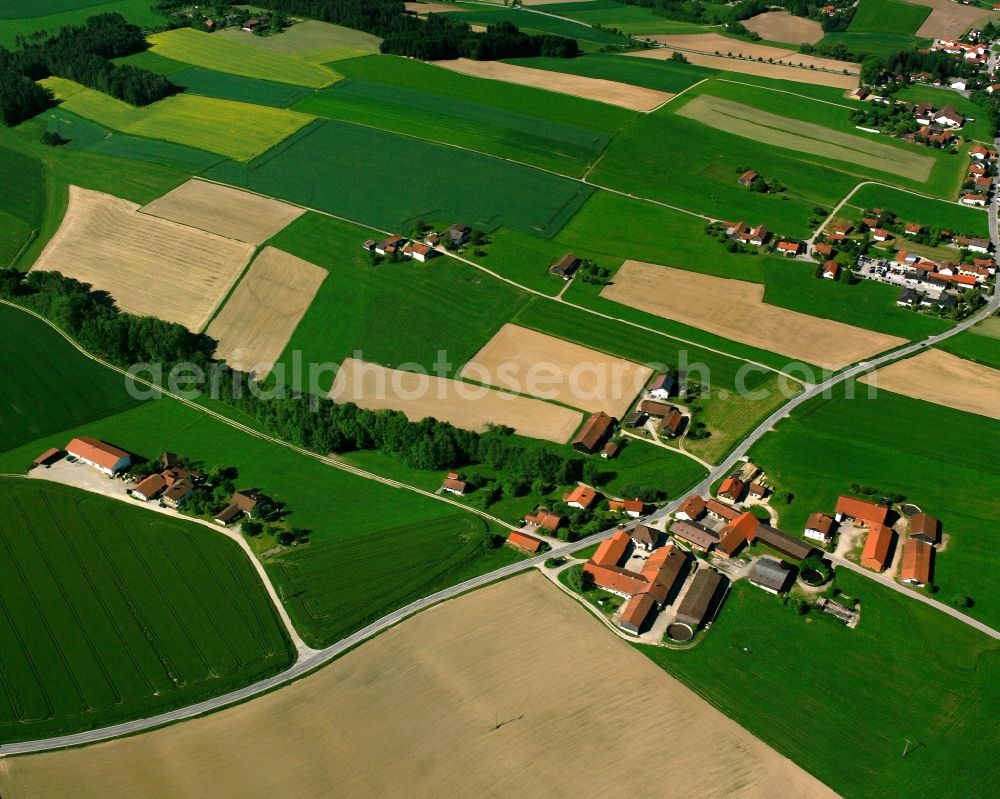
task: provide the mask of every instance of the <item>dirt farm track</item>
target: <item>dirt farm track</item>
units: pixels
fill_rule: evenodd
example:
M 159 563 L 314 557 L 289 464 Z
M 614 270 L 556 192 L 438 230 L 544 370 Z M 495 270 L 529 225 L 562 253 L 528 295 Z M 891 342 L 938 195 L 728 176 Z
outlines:
M 634 261 L 626 261 L 611 284 L 602 290 L 601 296 L 668 319 L 672 319 L 740 342 L 818 366 L 837 369 L 904 343 L 902 339 L 763 303 L 764 285 L 723 278 Z
M 738 799 L 832 799 L 837 795 L 740 727 L 606 630 L 538 573 L 531 573 L 504 581 L 426 610 L 357 648 L 315 674 L 244 705 L 149 733 L 74 750 L 0 760 L 0 794 L 6 799 L 188 799 L 356 797 L 734 797 Z M 633 723 L 637 716 L 653 721 L 662 734 L 645 734 L 646 726 Z
M 878 388 L 934 403 L 978 414 L 1000 420 L 1000 370 L 993 369 L 936 349 L 925 351 L 914 357 L 891 364 L 876 371 L 873 377 L 864 377 L 861 382 L 874 383 Z

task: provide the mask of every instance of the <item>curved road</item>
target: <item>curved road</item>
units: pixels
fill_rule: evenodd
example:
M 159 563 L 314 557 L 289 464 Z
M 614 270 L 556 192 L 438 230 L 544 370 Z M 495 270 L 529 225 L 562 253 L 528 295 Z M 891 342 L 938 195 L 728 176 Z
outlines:
M 440 602 L 540 565 L 549 557 L 565 555 L 603 540 L 621 529 L 629 529 L 637 524 L 665 517 L 674 511 L 684 498 L 677 498 L 651 515 L 554 549 L 549 552 L 465 581 L 398 609 L 306 659 L 300 660 L 287 671 L 238 690 L 180 709 L 99 729 L 50 738 L 0 746 L 0 756 L 39 752 L 87 744 L 136 733 L 199 716 L 252 698 L 280 687 L 332 661 L 348 650 L 412 615 Z M 911 356 L 930 346 L 963 332 L 1000 309 L 1000 290 L 995 286 L 993 295 L 983 309 L 946 332 L 901 347 L 848 368 L 818 384 L 810 385 L 769 416 L 691 491 L 704 494 L 714 482 L 728 475 L 739 460 L 776 424 L 800 406 L 840 384 L 895 361 Z M 266 435 L 204 407 L 168 394 L 175 399 L 247 433 L 295 450 L 334 467 L 441 500 L 448 500 L 413 487 L 366 472 Z M 999 632 L 941 603 L 883 580 L 879 581 L 938 609 L 1000 641 Z M 56 330 L 85 356 L 119 372 L 124 371 L 93 356 L 47 319 L 23 307 L 0 300 L 4 304 L 32 314 Z M 1000 239 L 997 232 L 997 196 L 989 207 L 990 235 L 995 251 L 1000 254 Z M 864 575 L 879 580 L 878 576 L 862 570 Z M 855 564 L 842 563 L 849 569 Z M 494 518 L 504 527 L 510 526 Z

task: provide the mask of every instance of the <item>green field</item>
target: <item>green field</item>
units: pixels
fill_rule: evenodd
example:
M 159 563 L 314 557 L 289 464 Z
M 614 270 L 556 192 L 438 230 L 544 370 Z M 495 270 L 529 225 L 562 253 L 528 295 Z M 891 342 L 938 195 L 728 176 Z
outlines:
M 0 349 L 0 373 L 6 375 L 0 387 L 0 451 L 4 451 L 54 432 L 119 412 L 136 404 L 124 391 L 123 377 L 80 357 L 68 342 L 51 329 L 42 325 L 26 313 L 6 306 L 0 306 L 0 329 L 7 344 Z M 40 450 L 21 464 L 22 469 L 28 466 Z
M 211 152 L 242 161 L 249 160 L 264 152 L 311 121 L 311 117 L 288 110 L 186 94 L 172 96 L 145 107 L 137 108 L 109 96 L 60 78 L 47 78 L 41 83 L 54 91 L 61 102 L 60 108 L 109 128 L 151 139 L 158 139 Z
M 287 668 L 295 653 L 268 596 L 242 550 L 215 531 L 61 485 L 0 477 L 0 622 L 5 652 L 0 680 L 0 742 L 52 736 L 151 715 L 218 695 Z
M 835 46 L 842 43 L 851 52 L 857 55 L 864 55 L 887 56 L 903 50 L 909 50 L 921 45 L 928 44 L 930 40 L 918 39 L 912 35 L 887 32 L 837 32 L 826 34 L 819 44 L 823 46 Z
M 319 64 L 370 53 L 378 53 L 380 41 L 376 36 L 357 30 L 314 20 L 308 20 L 292 25 L 279 34 L 263 36 L 252 35 L 236 28 L 227 28 L 215 35 L 236 40 L 277 54 L 294 56 L 314 64 Z
M 1000 318 L 991 317 L 970 329 L 955 336 L 938 345 L 940 349 L 987 366 L 1000 369 Z
M 283 83 L 240 76 L 194 67 L 170 75 L 170 81 L 184 88 L 186 92 L 215 98 L 278 108 L 287 108 L 303 98 L 312 94 L 312 90 Z
M 850 199 L 850 207 L 861 210 L 879 208 L 893 211 L 900 220 L 950 230 L 954 233 L 989 238 L 988 213 L 984 210 L 966 207 L 954 202 L 944 202 L 919 196 L 884 186 L 867 185 L 860 188 Z
M 0 198 L 0 268 L 12 265 L 24 248 L 36 234 L 42 223 L 45 206 L 45 181 L 41 162 L 26 154 L 0 146 L 0 174 L 4 174 L 6 187 Z
M 932 11 L 929 6 L 895 0 L 861 0 L 848 29 L 848 33 L 890 33 L 914 35 Z
M 645 647 L 641 651 L 741 725 L 845 797 L 990 796 L 1000 772 L 995 752 L 1000 741 L 995 720 L 993 697 L 1000 670 L 997 641 L 859 575 L 839 569 L 836 581 L 841 590 L 861 601 L 861 619 L 854 631 L 814 611 L 804 618 L 781 606 L 777 599 L 743 581 L 736 583 L 712 628 L 694 648 L 684 651 Z
M 538 57 L 525 59 L 505 59 L 506 62 L 522 66 L 621 82 L 670 93 L 677 93 L 705 78 L 717 74 L 716 69 L 642 58 L 625 58 L 610 54 L 594 53 L 571 59 Z M 636 8 L 628 5 L 621 8 Z
M 413 89 L 351 78 L 328 90 L 312 94 L 294 106 L 294 110 L 311 115 L 360 124 L 419 138 L 453 145 L 523 162 L 569 175 L 580 176 L 608 143 L 611 135 L 597 130 L 535 117 L 482 104 L 471 99 L 462 100 Z
M 207 69 L 241 76 L 312 88 L 322 88 L 330 85 L 340 79 L 339 75 L 327 67 L 253 47 L 241 42 L 185 27 L 150 36 L 149 40 L 154 54 Z
M 970 138 L 993 147 L 993 129 L 988 116 L 984 109 L 956 92 L 946 88 L 921 84 L 908 86 L 894 95 L 896 99 L 916 104 L 928 102 L 939 108 L 950 104 L 968 120 L 959 132 L 962 136 Z
M 504 224 L 527 233 L 549 237 L 559 230 L 593 191 L 591 187 L 561 177 L 480 154 L 347 123 L 323 119 L 249 164 L 223 163 L 209 170 L 204 176 L 345 217 L 385 230 L 401 227 L 414 218 L 458 220 L 485 230 Z
M 457 13 L 449 13 L 449 17 L 461 19 L 473 24 L 488 25 L 495 25 L 505 21 L 512 23 L 524 32 L 538 34 L 547 33 L 576 39 L 583 50 L 593 50 L 605 45 L 629 46 L 632 42 L 629 38 L 552 16 L 512 9 L 500 8 L 488 8 L 476 5 L 466 4 Z
M 28 35 L 37 30 L 45 30 L 54 34 L 61 26 L 81 23 L 89 17 L 100 13 L 119 13 L 129 21 L 146 29 L 162 28 L 166 22 L 166 18 L 153 10 L 151 0 L 107 0 L 103 2 L 92 0 L 5 0 L 0 6 L 0 46 L 14 47 L 17 34 Z
M 832 511 L 838 494 L 849 491 L 852 482 L 897 492 L 939 519 L 949 540 L 945 552 L 936 557 L 933 580 L 941 587 L 940 598 L 947 603 L 954 594 L 969 595 L 977 603 L 966 612 L 993 626 L 1000 626 L 1000 597 L 994 589 L 993 568 L 998 562 L 1000 502 L 1000 479 L 992 465 L 1000 443 L 1000 422 L 879 390 L 877 399 L 868 399 L 868 386 L 851 383 L 857 398 L 845 400 L 842 386 L 832 399 L 813 400 L 778 426 L 777 432 L 764 438 L 752 451 L 750 456 L 766 470 L 777 488 L 794 493 L 792 505 L 781 508 L 781 528 L 797 535 L 811 511 Z M 916 430 L 939 430 L 941 435 L 913 435 Z
M 605 28 L 616 28 L 626 34 L 634 35 L 645 34 L 692 34 L 712 31 L 712 26 L 701 25 L 676 21 L 657 14 L 652 9 L 634 5 L 625 5 L 612 0 L 591 0 L 587 2 L 546 4 L 543 11 Z M 707 10 L 712 9 L 712 4 L 707 4 Z

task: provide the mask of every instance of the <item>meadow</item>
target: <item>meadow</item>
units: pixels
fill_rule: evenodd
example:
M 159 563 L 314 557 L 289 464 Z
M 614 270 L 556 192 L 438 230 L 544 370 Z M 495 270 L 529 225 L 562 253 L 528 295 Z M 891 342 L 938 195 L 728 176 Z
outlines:
M 352 78 L 326 91 L 312 94 L 293 106 L 294 110 L 311 115 L 349 122 L 512 159 L 573 176 L 580 176 L 608 143 L 610 135 L 593 129 L 540 118 L 476 102 L 432 94 L 424 91 Z
M 710 26 L 700 25 L 671 20 L 657 14 L 651 9 L 635 5 L 625 5 L 614 0 L 592 0 L 588 2 L 546 3 L 540 10 L 589 24 L 617 29 L 623 33 L 637 36 L 661 34 L 693 34 L 711 30 Z
M 590 187 L 561 177 L 488 156 L 352 124 L 321 119 L 247 165 L 227 162 L 207 170 L 205 177 L 338 215 L 385 230 L 406 227 L 414 218 L 460 220 L 473 227 L 490 230 L 504 224 L 527 233 L 548 237 L 555 234 L 594 190 Z M 373 169 L 373 153 L 386 166 Z
M 539 57 L 523 59 L 504 59 L 508 63 L 534 68 L 620 82 L 676 94 L 705 78 L 717 74 L 716 70 L 692 65 L 647 59 L 625 58 L 610 54 L 592 53 L 572 59 Z M 639 7 L 618 5 L 625 10 Z
M 750 456 L 768 472 L 777 489 L 793 492 L 794 501 L 780 510 L 782 529 L 797 535 L 811 511 L 832 511 L 837 497 L 855 483 L 904 494 L 908 500 L 941 520 L 948 542 L 945 551 L 936 556 L 933 579 L 941 589 L 940 598 L 947 603 L 956 594 L 971 596 L 976 604 L 966 612 L 996 627 L 1000 622 L 1000 599 L 993 588 L 992 565 L 996 563 L 1000 532 L 995 522 L 1000 514 L 1000 481 L 991 465 L 1000 444 L 1000 422 L 881 390 L 870 400 L 868 385 L 849 383 L 836 390 L 832 398 L 811 400 L 753 448 Z M 941 435 L 916 435 L 917 430 L 939 430 Z M 855 399 L 844 398 L 845 391 L 854 391 Z
M 227 100 L 279 108 L 287 108 L 313 93 L 310 89 L 272 81 L 246 77 L 195 67 L 191 67 L 170 75 L 170 81 L 184 88 L 187 93 Z
M 69 111 L 106 127 L 143 137 L 162 140 L 211 152 L 242 161 L 249 160 L 266 151 L 310 122 L 312 118 L 292 111 L 245 103 L 186 94 L 174 95 L 144 108 L 137 108 L 109 96 L 60 78 L 48 78 L 41 82 L 54 91 L 61 101 L 60 110 Z
M 928 796 L 986 796 L 1000 775 L 994 753 L 999 742 L 991 704 L 1000 671 L 997 642 L 936 611 L 851 572 L 837 570 L 836 586 L 861 602 L 861 621 L 853 631 L 815 610 L 803 618 L 771 596 L 743 581 L 735 583 L 712 627 L 696 647 L 682 652 L 641 646 L 639 650 L 752 733 L 845 797 Z
M 0 325 L 6 345 L 0 349 L 0 370 L 6 377 L 0 387 L 0 451 L 4 451 L 54 432 L 111 415 L 137 404 L 124 391 L 123 377 L 80 357 L 65 339 L 24 312 L 7 306 L 0 306 Z M 22 471 L 42 449 L 24 461 L 16 471 Z
M 900 220 L 950 230 L 955 234 L 989 237 L 988 216 L 985 210 L 966 207 L 955 203 L 922 197 L 881 185 L 864 185 L 850 199 L 849 206 L 860 211 L 877 208 L 893 211 Z
M 174 60 L 188 63 L 203 68 L 245 77 L 266 79 L 271 81 L 316 89 L 328 86 L 340 79 L 339 75 L 327 67 L 253 47 L 244 43 L 188 28 L 181 28 L 148 36 L 153 53 Z
M 988 366 L 1000 369 L 1000 319 L 993 317 L 937 345 L 941 349 L 966 359 Z
M 961 130 L 961 135 L 993 147 L 993 129 L 985 109 L 954 91 L 947 88 L 921 84 L 915 84 L 905 87 L 894 96 L 899 100 L 916 104 L 930 102 L 936 109 L 949 104 L 967 119 Z
M 884 31 L 878 32 L 839 32 L 827 33 L 819 44 L 823 46 L 835 46 L 842 43 L 850 52 L 859 55 L 887 56 L 902 50 L 908 50 L 919 44 L 930 41 L 923 39 L 918 39 L 911 35 Z
M 45 182 L 41 162 L 23 153 L 0 146 L 0 171 L 5 177 L 6 188 L 0 200 L 0 268 L 13 265 L 24 248 L 36 234 L 42 223 L 45 206 Z
M 280 33 L 263 36 L 250 35 L 236 28 L 227 28 L 217 34 L 224 38 L 237 40 L 250 46 L 259 48 L 278 54 L 292 56 L 316 64 L 321 64 L 368 53 L 377 53 L 381 39 L 368 33 L 315 20 L 305 20 L 292 25 Z
M 448 15 L 452 18 L 461 19 L 467 22 L 486 26 L 498 24 L 505 21 L 511 22 L 524 32 L 537 34 L 546 33 L 577 39 L 582 50 L 595 50 L 602 46 L 609 45 L 629 46 L 632 42 L 629 38 L 596 28 L 589 27 L 555 17 L 536 13 L 526 13 L 520 10 L 503 8 L 488 8 L 478 5 L 466 4 L 457 8 L 464 9 Z
M 914 35 L 932 11 L 929 6 L 895 0 L 861 0 L 848 29 L 848 33 L 890 33 Z
M 60 485 L 0 477 L 0 623 L 7 653 L 0 679 L 0 742 L 45 737 L 151 715 L 218 695 L 282 670 L 292 664 L 294 651 L 266 592 L 241 550 L 216 532 Z
M 130 22 L 146 29 L 163 28 L 167 19 L 152 9 L 150 0 L 55 0 L 6 0 L 0 7 L 0 46 L 13 47 L 18 34 L 29 35 L 36 30 L 57 31 L 61 26 L 81 23 L 89 17 L 101 13 L 119 13 Z

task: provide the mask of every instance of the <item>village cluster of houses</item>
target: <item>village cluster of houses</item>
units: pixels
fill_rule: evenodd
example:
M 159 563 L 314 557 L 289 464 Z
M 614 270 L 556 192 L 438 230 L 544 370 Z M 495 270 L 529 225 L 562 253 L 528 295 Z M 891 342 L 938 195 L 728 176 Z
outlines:
M 762 247 L 770 243 L 774 237 L 763 223 L 753 227 L 742 221 L 722 223 L 727 238 L 745 245 Z M 773 242 L 773 251 L 778 254 L 791 257 L 799 255 L 802 251 L 802 245 L 800 241 L 781 238 Z
M 383 240 L 368 240 L 363 243 L 363 249 L 384 257 L 392 256 L 396 254 L 421 262 L 425 262 L 439 253 L 437 247 L 442 244 L 446 246 L 460 247 L 468 241 L 472 229 L 459 221 L 441 233 L 432 231 L 426 234 L 422 240 L 411 239 L 397 233 L 392 234 Z
M 159 470 L 152 472 L 130 486 L 126 492 L 132 498 L 142 502 L 158 501 L 161 505 L 176 510 L 185 505 L 194 493 L 195 487 L 204 482 L 204 475 L 199 472 L 183 468 L 177 455 L 169 452 L 161 454 Z M 131 454 L 102 440 L 86 437 L 79 437 L 71 440 L 64 449 L 51 448 L 33 460 L 33 466 L 47 468 L 57 461 L 66 458 L 83 464 L 111 478 L 121 476 L 133 463 Z M 214 522 L 226 526 L 251 514 L 263 497 L 258 490 L 244 490 L 235 493 L 225 508 L 215 515 Z

